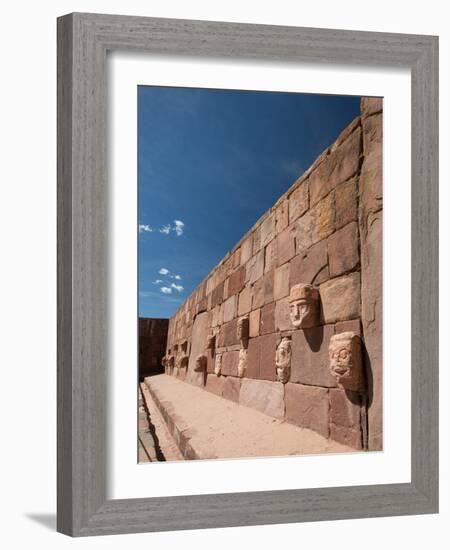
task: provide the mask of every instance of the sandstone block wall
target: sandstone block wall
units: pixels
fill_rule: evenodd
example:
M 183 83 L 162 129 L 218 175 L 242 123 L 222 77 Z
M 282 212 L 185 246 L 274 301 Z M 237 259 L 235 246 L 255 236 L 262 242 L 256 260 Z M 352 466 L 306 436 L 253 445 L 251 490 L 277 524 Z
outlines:
M 166 373 L 200 386 L 208 391 L 291 423 L 314 430 L 326 437 L 359 449 L 382 449 L 382 231 L 382 100 L 363 98 L 360 117 L 356 118 L 276 203 L 248 232 L 211 272 L 169 321 L 166 357 Z M 329 347 L 331 336 L 350 331 L 361 337 L 363 381 L 359 391 L 351 391 L 340 386 L 330 371 Z M 296 328 L 291 324 L 289 295 L 291 288 L 300 283 L 313 285 L 319 292 L 320 310 L 317 322 L 309 328 Z M 287 383 L 278 382 L 275 361 L 278 346 L 284 336 L 290 339 L 290 372 Z M 249 327 L 248 340 L 243 343 L 238 320 L 248 316 Z M 195 360 L 201 354 L 206 356 L 203 366 Z
M 162 361 L 166 350 L 169 319 L 139 318 L 139 379 L 142 380 L 147 376 L 164 372 Z

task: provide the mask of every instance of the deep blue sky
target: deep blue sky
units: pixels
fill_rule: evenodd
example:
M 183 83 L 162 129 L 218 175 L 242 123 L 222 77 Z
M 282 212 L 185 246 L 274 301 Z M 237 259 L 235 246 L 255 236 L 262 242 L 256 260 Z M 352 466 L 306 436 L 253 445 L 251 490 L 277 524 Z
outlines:
M 139 247 L 139 315 L 143 317 L 170 317 L 215 265 L 311 164 L 322 151 L 333 142 L 343 128 L 359 114 L 359 97 L 317 95 L 273 92 L 258 92 L 138 86 L 138 109 Z

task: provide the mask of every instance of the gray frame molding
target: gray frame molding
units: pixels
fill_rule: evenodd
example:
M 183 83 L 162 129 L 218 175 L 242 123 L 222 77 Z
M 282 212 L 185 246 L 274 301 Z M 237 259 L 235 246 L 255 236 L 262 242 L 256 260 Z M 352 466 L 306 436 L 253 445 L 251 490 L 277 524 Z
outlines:
M 75 536 L 268 524 L 398 515 L 436 513 L 438 509 L 438 37 L 364 32 L 76 13 L 58 18 L 58 483 L 57 530 Z M 118 500 L 107 500 L 106 437 L 107 428 L 106 407 L 108 320 L 108 238 L 106 230 L 108 219 L 108 189 L 106 167 L 106 51 L 116 49 L 180 55 L 239 57 L 281 60 L 410 67 L 412 74 L 412 483 L 398 484 Z

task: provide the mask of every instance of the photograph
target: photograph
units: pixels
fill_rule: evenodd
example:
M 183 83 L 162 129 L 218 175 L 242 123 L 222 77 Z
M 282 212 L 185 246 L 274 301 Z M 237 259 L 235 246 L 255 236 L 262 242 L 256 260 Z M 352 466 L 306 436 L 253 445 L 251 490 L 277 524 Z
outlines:
M 138 351 L 138 463 L 378 451 L 383 449 L 382 408 L 382 223 L 383 201 L 382 160 L 383 98 L 286 92 L 149 86 L 138 86 Z

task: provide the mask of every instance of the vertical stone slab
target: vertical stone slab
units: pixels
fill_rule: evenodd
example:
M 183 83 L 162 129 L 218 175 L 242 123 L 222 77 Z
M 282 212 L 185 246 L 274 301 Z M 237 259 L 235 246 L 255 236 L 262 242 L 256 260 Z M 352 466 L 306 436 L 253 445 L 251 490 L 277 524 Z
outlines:
M 381 104 L 380 100 L 365 98 L 361 105 L 362 109 L 363 147 L 364 157 L 361 169 L 360 183 L 359 226 L 361 241 L 361 317 L 366 356 L 365 357 L 368 391 L 368 450 L 382 450 L 383 445 L 382 422 L 382 319 L 382 219 L 382 115 L 379 111 Z
M 195 366 L 195 362 L 198 355 L 205 353 L 206 341 L 208 333 L 208 322 L 209 318 L 208 313 L 204 312 L 197 315 L 194 322 L 192 331 L 191 346 L 186 381 L 195 385 L 204 386 L 206 379 L 206 373 L 197 372 L 194 370 Z

